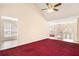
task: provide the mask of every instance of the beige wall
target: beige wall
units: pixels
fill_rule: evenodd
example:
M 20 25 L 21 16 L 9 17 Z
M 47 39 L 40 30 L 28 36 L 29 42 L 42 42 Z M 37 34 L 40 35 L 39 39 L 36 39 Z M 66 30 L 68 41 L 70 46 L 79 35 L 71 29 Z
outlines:
M 77 26 L 77 41 L 79 44 L 79 17 L 78 16 L 77 20 L 78 18 L 77 23 L 78 21 Z
M 34 4 L 4 4 L 0 6 L 1 12 L 0 10 L 0 15 L 3 16 L 9 16 L 14 17 L 19 19 L 19 20 L 17 24 L 18 24 L 18 40 L 14 43 L 17 44 L 23 44 L 35 41 L 40 40 L 40 39 L 48 37 L 48 31 L 49 33 L 48 25 L 47 21 L 44 19 L 38 10 L 35 6 Z

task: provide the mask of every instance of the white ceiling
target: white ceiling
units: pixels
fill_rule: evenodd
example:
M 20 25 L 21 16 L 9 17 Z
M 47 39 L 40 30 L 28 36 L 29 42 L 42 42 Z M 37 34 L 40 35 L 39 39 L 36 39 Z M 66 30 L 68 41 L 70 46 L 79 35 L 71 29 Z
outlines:
M 43 9 L 47 7 L 45 3 L 36 3 L 38 4 L 34 4 L 40 9 L 41 12 L 45 18 L 49 21 L 53 21 L 52 20 L 65 18 L 74 16 L 78 16 L 79 14 L 79 3 L 62 3 L 62 5 L 58 7 L 59 11 L 55 11 L 51 13 L 49 13 L 45 10 L 41 10 L 42 9 Z

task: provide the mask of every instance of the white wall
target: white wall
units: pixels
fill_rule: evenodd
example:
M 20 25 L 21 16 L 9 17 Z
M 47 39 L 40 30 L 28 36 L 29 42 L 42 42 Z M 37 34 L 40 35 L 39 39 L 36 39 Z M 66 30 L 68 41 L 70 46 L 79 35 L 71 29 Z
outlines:
M 47 21 L 44 19 L 38 10 L 35 6 L 34 4 L 4 4 L 0 6 L 1 12 L 0 10 L 0 15 L 3 16 L 8 16 L 18 18 L 19 20 L 17 24 L 18 24 L 18 40 L 15 41 L 15 45 L 19 45 L 29 43 L 34 41 L 41 40 L 43 38 L 44 38 L 48 37 L 48 31 L 49 33 L 48 25 Z

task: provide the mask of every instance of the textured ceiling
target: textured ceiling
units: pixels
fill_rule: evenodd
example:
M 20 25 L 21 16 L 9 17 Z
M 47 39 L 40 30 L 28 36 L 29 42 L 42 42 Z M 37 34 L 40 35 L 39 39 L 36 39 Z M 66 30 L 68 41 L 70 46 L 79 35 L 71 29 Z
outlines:
M 53 20 L 65 18 L 74 16 L 78 16 L 79 14 L 79 3 L 62 3 L 62 5 L 56 8 L 60 9 L 58 10 L 60 11 L 55 11 L 51 13 L 47 13 L 49 12 L 46 10 L 41 10 L 42 9 L 47 8 L 47 7 L 45 3 L 36 3 L 38 4 L 34 4 L 39 8 L 37 9 L 40 9 L 41 12 L 44 17 L 49 21 L 52 21 Z

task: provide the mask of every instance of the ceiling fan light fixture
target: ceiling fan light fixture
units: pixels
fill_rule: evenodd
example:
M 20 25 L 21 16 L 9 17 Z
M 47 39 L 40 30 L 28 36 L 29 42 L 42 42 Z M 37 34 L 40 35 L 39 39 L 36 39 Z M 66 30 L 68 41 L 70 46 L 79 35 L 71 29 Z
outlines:
M 50 3 L 48 5 L 48 11 L 49 13 L 54 12 L 53 8 L 55 7 Z
M 50 13 L 55 11 L 51 8 L 52 9 L 48 9 L 49 14 Z

